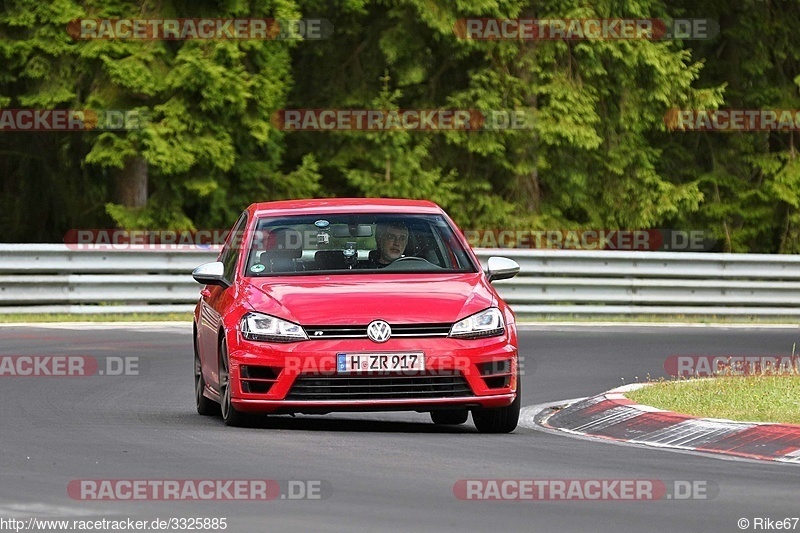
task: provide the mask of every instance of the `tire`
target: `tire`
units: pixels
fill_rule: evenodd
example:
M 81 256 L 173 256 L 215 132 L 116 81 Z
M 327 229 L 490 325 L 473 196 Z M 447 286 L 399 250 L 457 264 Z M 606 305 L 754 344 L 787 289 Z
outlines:
M 468 410 L 439 410 L 430 412 L 431 419 L 434 424 L 441 425 L 459 425 L 466 422 L 469 414 Z
M 194 341 L 194 380 L 196 407 L 198 414 L 205 416 L 211 416 L 220 414 L 220 405 L 209 399 L 203 395 L 206 385 L 202 372 L 202 368 L 197 347 L 197 339 L 195 336 Z
M 508 406 L 500 408 L 486 409 L 476 409 L 472 411 L 473 421 L 479 432 L 484 433 L 510 433 L 517 427 L 519 418 L 521 402 L 521 395 L 520 382 L 518 377 L 516 396 L 515 400 Z
M 219 370 L 220 390 L 220 395 L 221 403 L 220 408 L 224 422 L 227 426 L 238 427 L 247 426 L 249 422 L 250 418 L 247 414 L 239 411 L 234 407 L 231 401 L 230 382 L 228 355 L 227 346 L 225 340 L 221 338 L 219 351 L 220 355 L 220 366 Z

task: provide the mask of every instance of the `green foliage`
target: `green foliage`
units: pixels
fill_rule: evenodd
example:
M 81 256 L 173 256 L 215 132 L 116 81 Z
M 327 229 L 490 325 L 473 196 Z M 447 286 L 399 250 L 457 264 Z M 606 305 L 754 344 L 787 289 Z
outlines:
M 139 110 L 147 119 L 141 129 L 74 133 L 0 133 L 0 222 L 6 230 L 3 240 L 58 240 L 68 228 L 114 225 L 131 228 L 228 227 L 242 208 L 254 201 L 319 196 L 382 196 L 432 199 L 447 208 L 463 228 L 672 228 L 713 231 L 728 251 L 800 253 L 800 171 L 794 134 L 775 132 L 707 133 L 668 131 L 664 118 L 671 109 L 762 108 L 800 109 L 800 3 L 751 0 L 596 0 L 270 0 L 123 2 L 116 0 L 8 0 L 0 16 L 0 108 Z M 325 41 L 177 41 L 73 40 L 66 30 L 69 21 L 79 18 L 231 17 L 324 18 L 333 22 L 334 34 Z M 602 18 L 711 18 L 720 21 L 721 35 L 707 41 L 503 41 L 466 40 L 458 36 L 457 21 L 471 17 Z M 523 128 L 440 132 L 280 132 L 270 118 L 282 108 L 457 109 L 477 111 L 486 116 L 515 111 L 527 118 Z M 115 177 L 134 157 L 147 161 L 147 205 L 131 207 L 115 196 Z
M 398 131 L 390 131 L 355 133 L 342 133 L 344 144 L 332 162 L 359 196 L 372 197 L 391 197 L 429 199 L 445 207 L 455 206 L 461 197 L 457 192 L 456 172 L 453 168 L 448 172 L 433 163 L 431 152 L 432 139 L 429 132 Z M 390 89 L 390 78 L 387 73 L 382 79 L 383 87 L 378 95 L 367 108 L 394 111 L 398 109 L 397 101 L 402 98 L 402 91 Z

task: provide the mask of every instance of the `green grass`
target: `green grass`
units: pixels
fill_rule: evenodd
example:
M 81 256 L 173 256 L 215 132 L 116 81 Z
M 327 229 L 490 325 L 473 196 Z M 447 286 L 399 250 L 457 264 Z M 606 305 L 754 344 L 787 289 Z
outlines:
M 132 313 L 130 314 L 0 314 L 0 323 L 55 322 L 150 322 L 175 321 L 191 323 L 192 319 L 192 313 Z
M 719 418 L 750 422 L 770 422 L 800 424 L 800 375 L 757 375 L 698 379 L 694 380 L 666 381 L 654 383 L 625 395 L 635 402 L 667 410 L 705 418 Z

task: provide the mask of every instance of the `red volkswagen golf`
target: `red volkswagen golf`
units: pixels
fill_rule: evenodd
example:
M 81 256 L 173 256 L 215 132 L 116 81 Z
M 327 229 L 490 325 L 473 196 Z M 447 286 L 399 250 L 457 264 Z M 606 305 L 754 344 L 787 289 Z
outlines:
M 408 410 L 429 413 L 436 424 L 463 424 L 470 413 L 479 432 L 505 433 L 516 429 L 520 408 L 517 335 L 514 315 L 489 282 L 515 276 L 520 268 L 512 259 L 490 257 L 485 273 L 461 232 L 443 210 L 432 202 L 388 199 L 324 199 L 253 204 L 238 218 L 217 261 L 199 266 L 192 274 L 204 286 L 194 316 L 195 395 L 198 413 L 208 415 L 220 412 L 227 425 L 245 425 L 251 413 L 327 413 L 337 411 L 377 411 Z

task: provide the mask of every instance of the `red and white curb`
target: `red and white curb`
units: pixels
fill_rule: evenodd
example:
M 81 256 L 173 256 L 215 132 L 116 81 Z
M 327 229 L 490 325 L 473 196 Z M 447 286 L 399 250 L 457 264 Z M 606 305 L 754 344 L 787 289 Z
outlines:
M 637 404 L 625 397 L 624 393 L 642 386 L 638 384 L 619 388 L 594 397 L 579 400 L 551 414 L 540 421 L 542 426 L 568 433 L 658 447 L 728 455 L 753 459 L 800 464 L 800 425 L 786 424 L 740 422 L 720 419 L 705 419 L 662 410 L 649 406 Z

